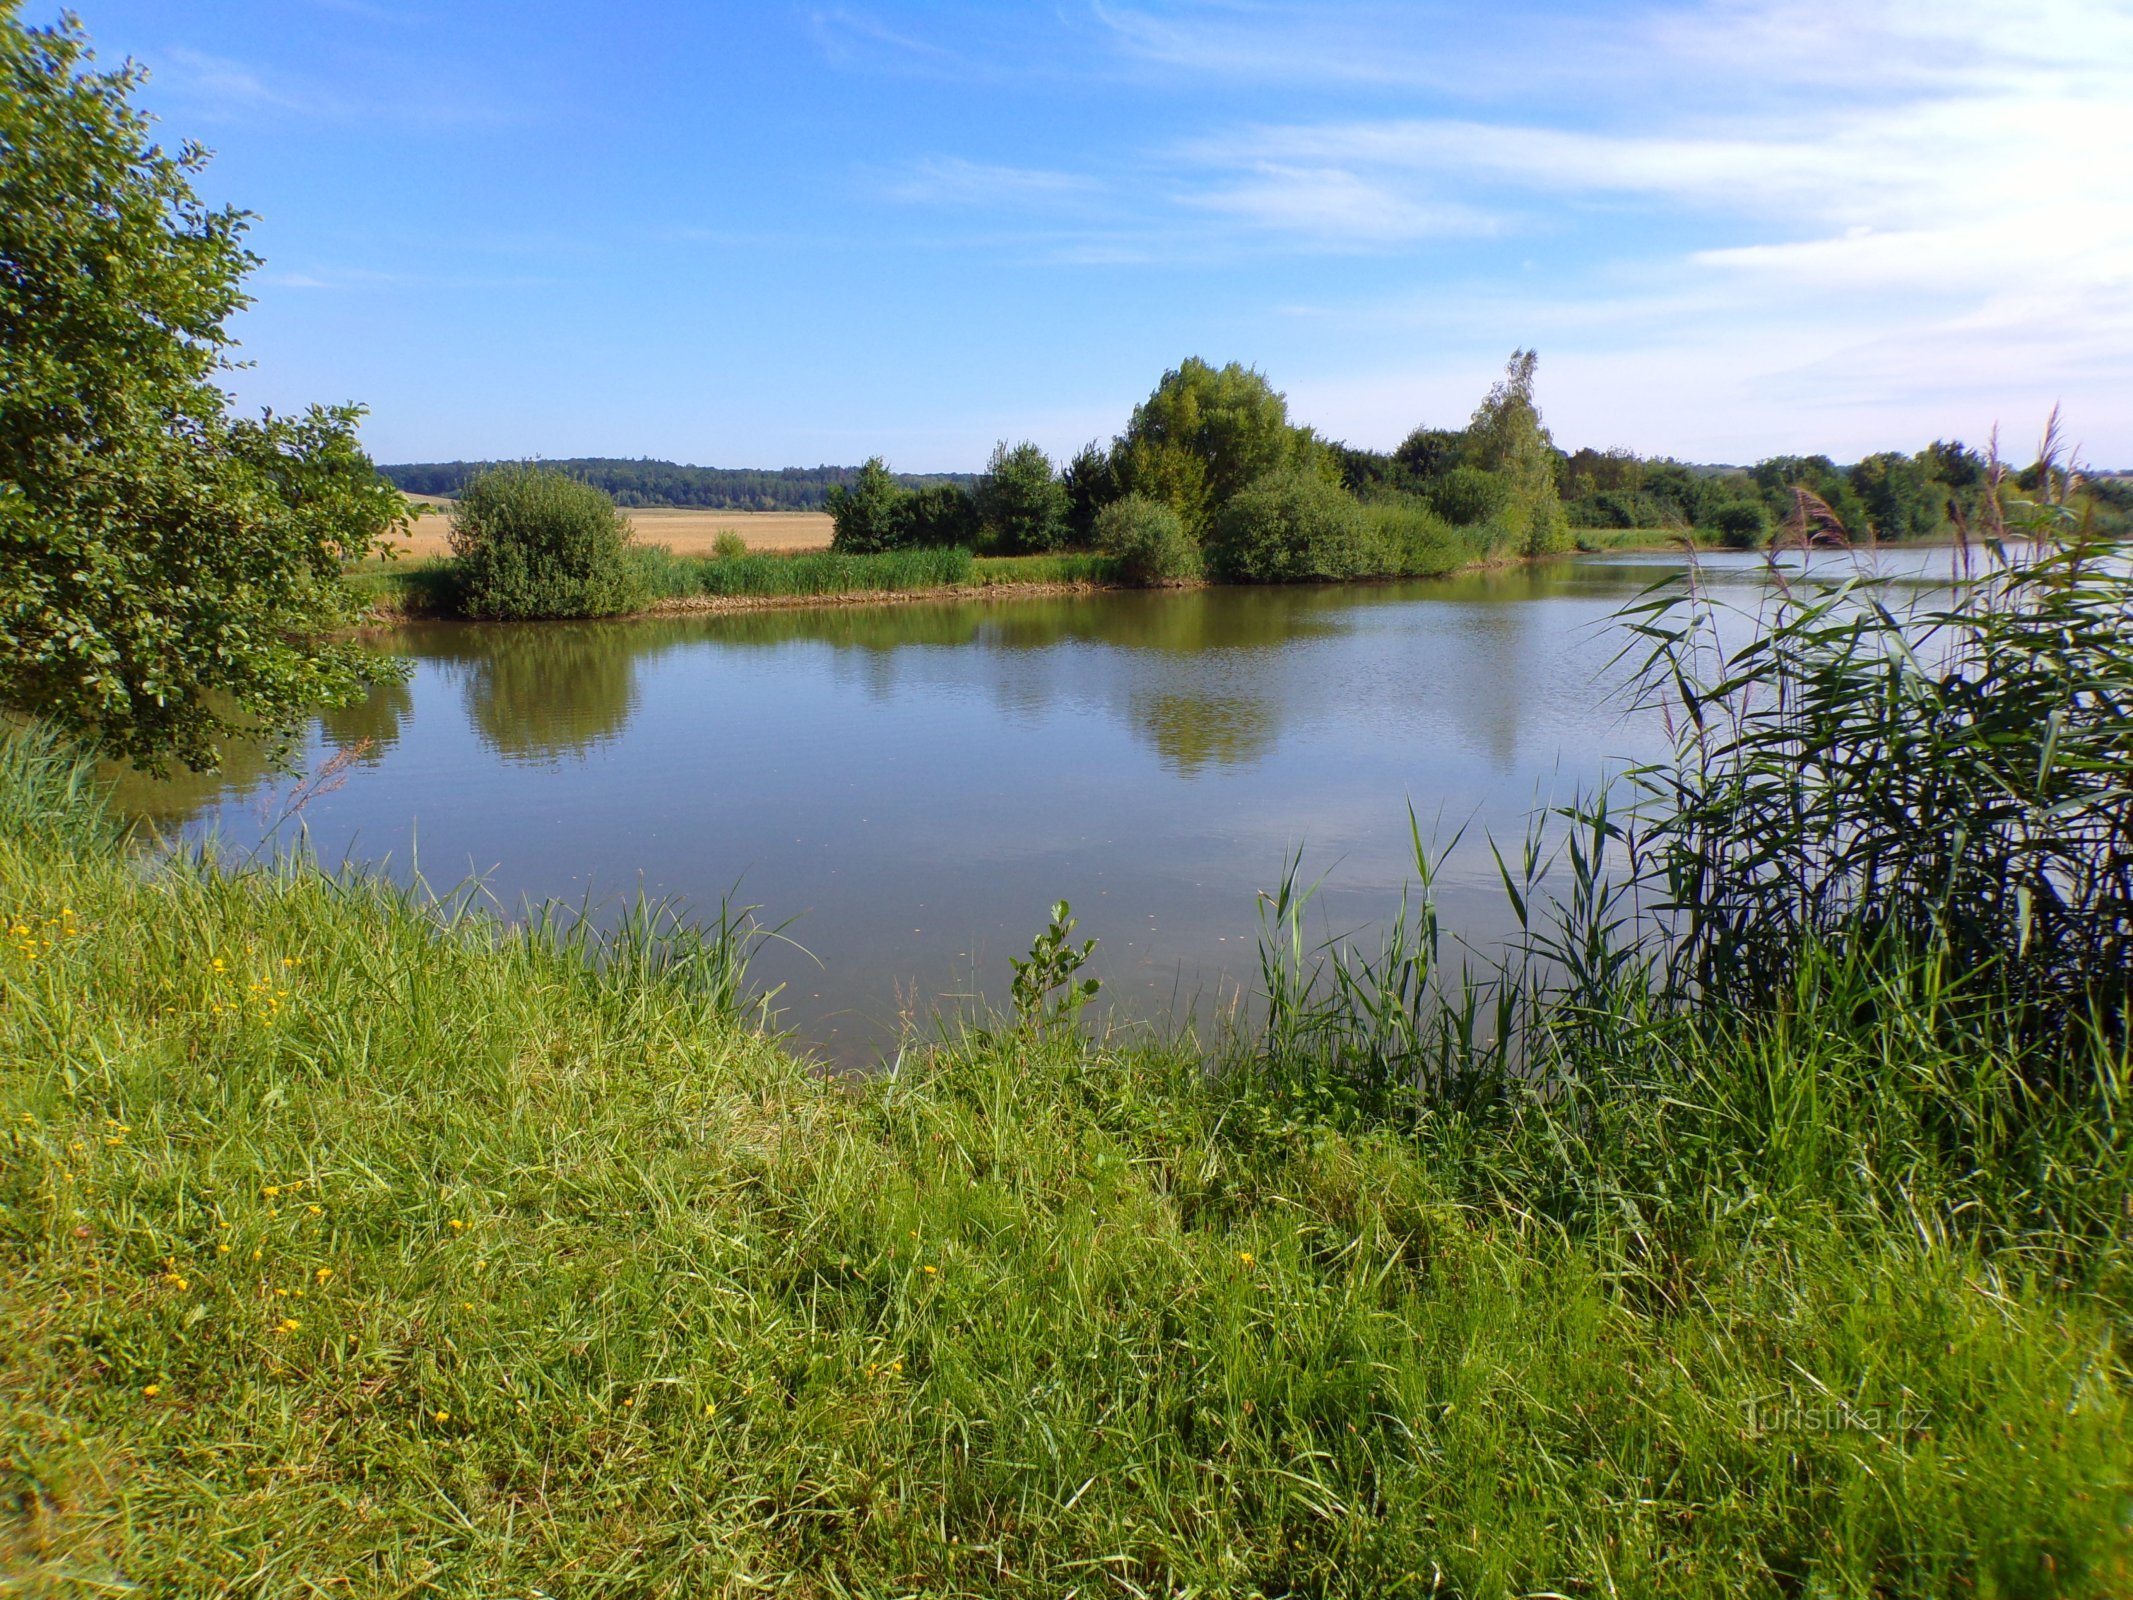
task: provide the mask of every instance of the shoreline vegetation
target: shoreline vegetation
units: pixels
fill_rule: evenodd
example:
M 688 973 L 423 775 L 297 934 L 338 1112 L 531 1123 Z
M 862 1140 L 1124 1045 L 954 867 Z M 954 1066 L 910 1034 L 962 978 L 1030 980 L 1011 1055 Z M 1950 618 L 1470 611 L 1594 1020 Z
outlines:
M 1576 551 L 1700 544 L 1738 550 L 1958 537 L 2002 519 L 2009 494 L 2061 499 L 2102 531 L 2133 524 L 2133 488 L 2111 479 L 2090 483 L 2045 450 L 2027 472 L 2007 474 L 1997 459 L 1942 440 L 1913 456 L 1883 453 L 1842 469 L 1823 456 L 1779 458 L 1745 469 L 1697 469 L 1619 451 L 1559 451 L 1542 422 L 1534 393 L 1537 356 L 1518 350 L 1464 429 L 1417 428 L 1391 453 L 1334 444 L 1289 419 L 1286 401 L 1257 371 L 1190 359 L 1167 373 L 1107 447 L 1091 442 L 1062 467 L 1032 443 L 1001 442 L 975 478 L 898 476 L 878 457 L 818 484 L 832 531 L 827 551 L 751 552 L 738 532 L 720 533 L 710 554 L 686 554 L 637 538 L 607 489 L 613 463 L 455 465 L 432 485 L 454 488 L 448 558 L 409 567 L 369 566 L 351 578 L 375 613 L 533 620 L 937 596 L 1220 583 L 1368 582 L 1432 577 Z M 650 462 L 626 481 L 643 486 L 663 481 Z
M 1654 678 L 1692 696 L 1656 822 L 1594 796 L 1498 859 L 1523 935 L 1480 964 L 1438 925 L 1428 889 L 1443 863 L 1416 837 L 1414 892 L 1374 949 L 1316 943 L 1293 871 L 1260 906 L 1260 1015 L 1198 1037 L 1095 1024 L 1066 906 L 1016 964 L 1012 1010 L 911 1037 L 874 1075 L 835 1079 L 781 1050 L 746 973 L 758 926 L 726 911 L 704 926 L 640 902 L 607 932 L 554 915 L 506 926 L 467 893 L 436 895 L 310 864 L 133 854 L 107 817 L 87 760 L 32 729 L 0 742 L 0 1341 L 0 1569 L 36 1584 L 264 1594 L 343 1583 L 357 1591 L 1054 1595 L 1080 1591 L 1364 1597 L 2120 1595 L 2133 1583 L 2133 1414 L 2125 1363 L 2133 1296 L 2133 1064 L 2127 1046 L 2124 551 L 2073 544 L 1906 620 L 1799 584 L 1754 642 L 1718 650 L 1705 607 L 1681 594 L 1639 612 Z M 1890 629 L 1932 628 L 1937 677 L 1911 673 Z M 1925 783 L 1949 829 L 1910 826 Z
M 1149 583 L 1131 579 L 1116 559 L 1097 553 L 988 557 L 957 549 L 896 552 L 884 556 L 836 558 L 831 551 L 756 552 L 735 556 L 678 556 L 658 546 L 638 546 L 647 573 L 645 602 L 623 616 L 658 616 L 791 608 L 879 605 L 945 600 L 1043 598 L 1067 594 L 1207 587 L 1219 581 L 1201 574 Z M 464 616 L 456 594 L 456 570 L 450 558 L 372 561 L 347 574 L 366 626 Z M 1716 537 L 1691 530 L 1576 530 L 1572 548 L 1553 555 L 1723 547 Z M 1466 560 L 1415 571 L 1344 579 L 1351 584 L 1384 584 L 1455 576 L 1552 557 L 1476 553 Z

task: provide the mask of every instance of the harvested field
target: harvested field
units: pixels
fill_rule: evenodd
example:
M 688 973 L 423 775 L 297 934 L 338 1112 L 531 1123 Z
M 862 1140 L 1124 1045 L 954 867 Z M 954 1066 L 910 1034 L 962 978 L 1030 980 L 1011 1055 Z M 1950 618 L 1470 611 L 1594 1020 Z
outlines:
M 739 512 L 690 509 L 640 508 L 625 511 L 640 541 L 669 546 L 677 555 L 709 555 L 720 532 L 738 532 L 751 551 L 783 551 L 827 548 L 833 527 L 826 512 Z M 417 558 L 448 554 L 447 534 L 451 501 L 438 497 L 413 495 L 409 499 L 426 508 L 402 543 L 403 553 Z

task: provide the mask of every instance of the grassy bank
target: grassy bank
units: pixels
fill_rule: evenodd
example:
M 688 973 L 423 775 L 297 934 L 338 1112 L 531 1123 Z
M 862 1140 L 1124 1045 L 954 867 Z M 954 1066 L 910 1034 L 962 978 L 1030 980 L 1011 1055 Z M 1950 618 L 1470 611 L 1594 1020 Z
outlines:
M 748 1029 L 717 947 L 646 939 L 609 958 L 303 869 L 143 868 L 114 847 L 77 769 L 16 743 L 0 773 L 0 868 L 9 927 L 0 975 L 0 1571 L 17 1592 L 570 1594 L 2017 1595 L 2123 1593 L 2128 1585 L 2125 1059 L 2093 1040 L 2055 1102 L 2023 1089 L 2024 1041 L 1941 1027 L 1867 970 L 1830 959 L 1776 1017 L 1678 1015 L 1624 994 L 1613 1017 L 1555 1023 L 1578 1093 L 1449 1090 L 1397 1117 L 1367 1103 L 1363 1013 L 1302 1003 L 1277 916 L 1267 947 L 1276 1014 L 1209 1078 L 1197 1049 L 1077 1037 L 1038 1018 L 924 1051 L 864 1084 L 823 1082 Z
M 979 556 L 963 549 L 932 549 L 853 555 L 824 551 L 730 555 L 680 555 L 655 544 L 636 551 L 648 605 L 709 600 L 839 600 L 950 589 L 979 591 L 1076 585 L 1125 586 L 1118 561 L 1096 552 L 1063 552 L 1045 555 Z M 368 564 L 348 575 L 358 599 L 385 615 L 449 617 L 458 613 L 456 573 L 450 557 Z M 1507 559 L 1487 529 L 1446 528 L 1438 524 L 1396 544 L 1388 534 L 1380 567 L 1363 581 L 1449 576 Z M 1680 544 L 1683 535 L 1637 530 L 1600 530 L 1579 536 L 1579 548 L 1587 551 L 1664 548 Z

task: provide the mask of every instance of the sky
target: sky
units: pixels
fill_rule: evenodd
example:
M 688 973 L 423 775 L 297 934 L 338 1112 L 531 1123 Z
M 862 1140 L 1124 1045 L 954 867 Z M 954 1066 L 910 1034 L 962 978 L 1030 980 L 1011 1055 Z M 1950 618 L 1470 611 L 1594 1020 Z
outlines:
M 2001 431 L 2010 457 L 2029 449 L 2055 403 L 2094 466 L 2133 465 L 2133 0 L 1706 0 L 1702 3 L 1333 3 L 1327 0 L 1061 0 L 1057 3 L 449 0 L 73 0 L 103 62 L 130 57 L 152 73 L 137 97 L 168 137 L 212 148 L 202 194 L 255 213 L 253 304 L 234 324 L 248 366 L 229 381 L 245 406 L 363 402 L 366 446 L 379 461 L 612 454 L 751 468 L 886 458 L 901 471 L 977 469 L 996 440 L 1032 438 L 1058 456 L 1116 433 L 1166 369 L 1193 355 L 1254 366 L 1288 396 L 1293 418 L 1355 445 L 1389 449 L 1417 425 L 1461 425 L 1515 347 L 1539 350 L 1538 400 L 1557 442 L 1730 463 L 1816 450 L 1840 459 Z M 58 6 L 24 0 L 25 21 L 50 23 Z

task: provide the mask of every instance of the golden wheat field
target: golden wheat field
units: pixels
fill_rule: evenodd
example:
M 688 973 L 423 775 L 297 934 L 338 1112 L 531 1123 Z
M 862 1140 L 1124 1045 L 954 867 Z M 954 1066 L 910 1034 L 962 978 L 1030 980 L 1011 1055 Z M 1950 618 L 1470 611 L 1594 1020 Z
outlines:
M 741 512 L 659 508 L 625 510 L 639 541 L 669 546 L 679 555 L 709 554 L 719 533 L 738 533 L 751 550 L 779 551 L 826 548 L 833 532 L 830 517 L 820 512 Z M 403 553 L 416 558 L 447 554 L 450 501 L 440 497 L 412 495 L 407 498 L 424 508 L 400 542 Z

